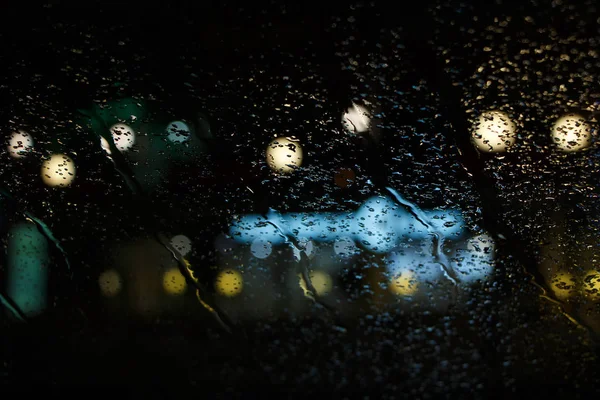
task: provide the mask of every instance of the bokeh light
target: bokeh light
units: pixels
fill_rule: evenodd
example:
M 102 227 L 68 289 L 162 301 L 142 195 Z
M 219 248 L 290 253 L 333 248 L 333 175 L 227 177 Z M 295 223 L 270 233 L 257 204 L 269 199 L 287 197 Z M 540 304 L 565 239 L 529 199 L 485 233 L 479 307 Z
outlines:
M 172 295 L 179 295 L 183 294 L 186 290 L 187 286 L 185 278 L 177 267 L 173 267 L 164 272 L 163 279 L 163 287 L 166 293 Z
M 466 249 L 459 251 L 461 262 L 454 263 L 453 267 L 459 280 L 463 283 L 468 284 L 488 279 L 491 275 L 494 268 L 495 248 L 495 244 L 492 238 L 487 234 L 483 234 L 474 237 L 468 240 Z
M 359 253 L 359 250 L 352 238 L 345 236 L 336 239 L 333 246 L 335 254 L 342 258 L 346 258 L 351 257 Z
M 584 294 L 590 298 L 595 299 L 600 299 L 600 271 L 594 270 L 589 270 L 584 276 L 582 287 Z
M 192 251 L 192 243 L 190 239 L 186 236 L 184 235 L 177 235 L 173 237 L 172 237 L 170 241 L 171 246 L 172 246 L 183 256 L 185 256 Z
M 22 158 L 32 151 L 34 147 L 34 142 L 32 136 L 26 132 L 19 130 L 18 132 L 13 132 L 9 140 L 8 147 L 9 154 L 14 158 Z
M 330 293 L 332 289 L 332 280 L 331 276 L 327 273 L 323 271 L 311 271 L 309 275 L 311 282 L 316 292 L 317 296 L 322 296 L 326 295 Z M 310 296 L 310 293 L 307 287 L 306 283 L 301 274 L 298 274 L 299 284 L 303 291 L 305 296 Z
M 75 164 L 71 158 L 63 154 L 53 154 L 51 157 L 43 162 L 41 170 L 41 174 L 43 181 L 47 186 L 54 187 L 67 187 L 74 181 L 76 169 Z
M 352 106 L 345 111 L 342 117 L 342 124 L 346 130 L 352 133 L 362 133 L 367 131 L 370 129 L 371 119 L 368 110 L 364 107 L 353 102 Z
M 570 273 L 566 272 L 560 272 L 553 276 L 550 282 L 550 286 L 554 294 L 559 300 L 564 300 L 568 298 L 572 295 L 572 291 L 575 285 L 575 282 L 573 277 Z
M 503 152 L 515 143 L 516 137 L 516 127 L 514 123 L 506 113 L 499 111 L 488 111 L 480 115 L 474 127 L 472 134 L 472 138 L 473 142 L 479 150 L 492 153 Z
M 575 152 L 587 148 L 591 143 L 591 128 L 590 126 L 583 117 L 577 114 L 568 114 L 559 118 L 552 127 L 552 138 L 558 149 L 564 152 Z
M 191 130 L 186 122 L 180 121 L 171 121 L 167 126 L 166 133 L 167 131 L 168 137 L 167 135 L 168 140 L 174 143 L 181 143 L 185 142 L 189 140 L 191 135 Z
M 112 269 L 104 271 L 99 277 L 98 282 L 102 294 L 107 297 L 113 297 L 120 293 L 122 289 L 123 282 L 118 272 Z
M 251 253 L 256 257 L 260 259 L 265 259 L 271 254 L 272 250 L 272 245 L 269 241 L 259 238 L 253 241 L 251 245 Z
M 267 163 L 272 170 L 279 173 L 287 174 L 292 172 L 302 165 L 303 157 L 303 150 L 298 140 L 288 137 L 279 137 L 269 143 L 266 152 Z
M 227 297 L 234 297 L 238 295 L 242 292 L 243 288 L 243 278 L 240 272 L 230 269 L 226 269 L 221 271 L 220 271 L 215 280 L 215 289 L 218 294 Z
M 129 126 L 125 124 L 119 123 L 111 126 L 110 130 L 112 137 L 113 141 L 115 145 L 119 151 L 123 152 L 127 151 L 131 149 L 135 143 L 136 137 L 134 130 Z
M 403 270 L 391 275 L 389 285 L 389 289 L 395 294 L 401 296 L 409 296 L 413 295 L 417 292 L 418 288 L 418 283 L 414 272 L 408 269 Z

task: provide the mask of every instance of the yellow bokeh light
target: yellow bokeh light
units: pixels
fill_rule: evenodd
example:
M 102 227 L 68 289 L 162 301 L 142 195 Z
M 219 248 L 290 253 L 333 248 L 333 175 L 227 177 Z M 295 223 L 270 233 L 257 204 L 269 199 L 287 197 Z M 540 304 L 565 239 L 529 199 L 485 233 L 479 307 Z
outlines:
M 553 292 L 558 299 L 564 300 L 572 296 L 572 290 L 574 286 L 574 281 L 573 277 L 570 273 L 562 272 L 555 275 L 550 282 L 550 286 Z
M 229 269 L 227 269 L 220 272 L 217 276 L 215 282 L 215 288 L 218 294 L 227 297 L 234 297 L 238 295 L 242 292 L 243 288 L 243 279 L 241 274 L 237 271 Z
M 585 295 L 591 298 L 596 299 L 600 299 L 600 271 L 594 270 L 590 270 L 584 276 L 582 288 Z
M 327 273 L 322 271 L 314 271 L 309 273 L 309 276 L 312 284 L 316 291 L 318 296 L 322 296 L 327 294 L 331 292 L 332 286 L 332 280 L 331 276 Z M 303 291 L 305 296 L 310 296 L 310 293 L 307 287 L 306 283 L 301 274 L 298 274 L 299 284 Z
M 9 154 L 14 158 L 22 158 L 24 157 L 33 150 L 34 144 L 33 138 L 27 133 L 21 130 L 17 132 L 13 132 L 9 140 L 8 147 Z
M 166 293 L 173 295 L 179 295 L 183 294 L 186 290 L 187 286 L 185 278 L 177 267 L 168 269 L 163 276 L 163 287 Z
M 266 156 L 269 167 L 276 172 L 287 174 L 292 172 L 302 165 L 303 157 L 303 153 L 302 148 L 298 140 L 288 137 L 279 137 L 268 144 L 266 152 Z
M 583 117 L 577 114 L 568 114 L 559 118 L 555 123 L 552 129 L 552 138 L 558 149 L 564 152 L 575 152 L 588 147 L 591 143 L 591 129 L 589 125 Z
M 472 134 L 472 140 L 479 150 L 492 153 L 503 152 L 513 145 L 516 139 L 516 127 L 507 114 L 500 111 L 489 111 L 482 114 L 475 125 L 475 128 Z
M 71 158 L 63 154 L 53 154 L 51 157 L 43 162 L 41 170 L 41 175 L 44 183 L 51 187 L 65 187 L 70 185 L 73 181 L 75 177 L 75 173 L 76 169 L 75 164 Z
M 113 297 L 117 295 L 121 291 L 122 287 L 122 280 L 118 272 L 112 269 L 103 272 L 99 277 L 98 281 L 100 289 L 103 295 L 107 297 Z
M 417 284 L 415 273 L 409 270 L 405 270 L 400 274 L 393 276 L 390 280 L 390 289 L 394 294 L 402 296 L 410 296 L 416 293 L 418 288 L 418 282 Z
M 71 158 L 63 154 L 54 154 L 47 160 L 45 160 L 42 166 L 41 171 L 42 178 L 45 184 L 52 187 L 65 187 L 70 185 L 74 179 L 76 169 L 75 164 Z

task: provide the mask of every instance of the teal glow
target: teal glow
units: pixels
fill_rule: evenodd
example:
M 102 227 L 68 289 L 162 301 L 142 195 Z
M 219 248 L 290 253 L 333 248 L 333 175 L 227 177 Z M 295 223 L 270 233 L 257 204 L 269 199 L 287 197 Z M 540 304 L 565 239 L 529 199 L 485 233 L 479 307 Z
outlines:
M 25 315 L 32 316 L 40 313 L 46 308 L 47 294 L 48 268 L 49 262 L 48 243 L 44 236 L 39 232 L 33 223 L 23 222 L 11 227 L 8 243 L 8 253 L 7 294 Z

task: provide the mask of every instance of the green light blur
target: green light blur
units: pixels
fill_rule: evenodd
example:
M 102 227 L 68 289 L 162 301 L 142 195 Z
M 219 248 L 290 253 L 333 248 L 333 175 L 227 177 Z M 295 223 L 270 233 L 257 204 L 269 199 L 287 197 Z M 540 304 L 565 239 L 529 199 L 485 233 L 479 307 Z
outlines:
M 11 228 L 8 243 L 8 269 L 6 290 L 8 295 L 24 314 L 31 316 L 41 313 L 46 308 L 47 294 L 48 266 L 49 262 L 48 243 L 43 235 L 39 232 L 34 224 L 22 221 Z

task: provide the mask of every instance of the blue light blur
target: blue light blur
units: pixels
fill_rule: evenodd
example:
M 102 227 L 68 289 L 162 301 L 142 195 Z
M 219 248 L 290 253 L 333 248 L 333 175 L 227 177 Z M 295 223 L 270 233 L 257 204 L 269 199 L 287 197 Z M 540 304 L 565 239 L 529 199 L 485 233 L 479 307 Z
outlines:
M 350 237 L 369 251 L 376 253 L 387 253 L 400 243 L 408 239 L 425 239 L 429 237 L 429 231 L 407 211 L 400 207 L 387 197 L 377 196 L 368 199 L 356 212 L 336 213 L 290 213 L 284 214 L 270 213 L 268 217 L 271 221 L 290 232 L 299 239 L 308 239 L 318 242 L 331 242 L 344 237 Z M 239 243 L 248 244 L 259 238 L 274 244 L 284 243 L 285 239 L 263 216 L 256 214 L 248 214 L 242 216 L 231 225 L 229 234 Z M 464 221 L 459 210 L 424 210 L 432 226 L 449 241 L 458 240 L 464 233 Z

